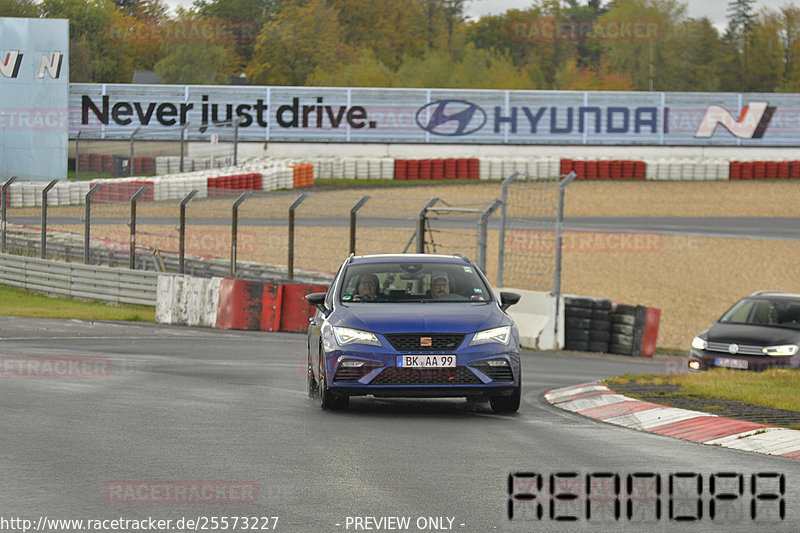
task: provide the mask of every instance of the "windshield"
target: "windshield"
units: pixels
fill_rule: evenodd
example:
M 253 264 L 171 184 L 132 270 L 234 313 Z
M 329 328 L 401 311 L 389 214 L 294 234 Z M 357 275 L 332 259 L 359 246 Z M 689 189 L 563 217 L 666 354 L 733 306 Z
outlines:
M 719 322 L 724 323 L 749 324 L 769 326 L 786 327 L 800 329 L 800 301 L 796 301 L 784 299 L 756 298 L 745 298 L 737 303 L 720 318 Z
M 490 290 L 472 266 L 461 263 L 424 263 L 392 262 L 352 265 L 347 269 L 340 294 L 341 301 L 346 303 L 357 302 L 424 302 L 435 301 L 440 302 L 489 301 L 493 299 Z

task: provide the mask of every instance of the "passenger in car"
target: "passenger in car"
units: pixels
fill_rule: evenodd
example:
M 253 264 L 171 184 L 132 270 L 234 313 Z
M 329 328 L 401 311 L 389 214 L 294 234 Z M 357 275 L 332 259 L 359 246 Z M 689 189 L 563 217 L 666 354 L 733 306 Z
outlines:
M 374 274 L 362 274 L 359 279 L 356 287 L 356 295 L 360 297 L 363 300 L 375 300 L 380 296 L 379 289 L 379 282 L 378 277 Z

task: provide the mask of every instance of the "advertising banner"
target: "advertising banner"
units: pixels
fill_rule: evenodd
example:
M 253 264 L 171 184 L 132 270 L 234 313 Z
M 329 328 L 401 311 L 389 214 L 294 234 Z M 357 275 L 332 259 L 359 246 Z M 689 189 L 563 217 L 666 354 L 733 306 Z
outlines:
M 68 48 L 68 20 L 58 19 L 0 18 L 0 179 L 14 175 L 24 179 L 43 180 L 67 178 L 68 112 Z
M 673 93 L 635 92 L 529 91 L 235 86 L 103 85 L 99 84 L 72 84 L 70 88 L 70 134 L 73 138 L 78 131 L 90 138 L 120 139 L 129 137 L 137 127 L 139 139 L 176 139 L 184 127 L 187 139 L 207 140 L 210 133 L 229 139 L 238 120 L 238 140 L 246 141 L 349 143 L 428 143 L 540 145 L 796 146 L 800 145 L 800 99 L 794 94 Z

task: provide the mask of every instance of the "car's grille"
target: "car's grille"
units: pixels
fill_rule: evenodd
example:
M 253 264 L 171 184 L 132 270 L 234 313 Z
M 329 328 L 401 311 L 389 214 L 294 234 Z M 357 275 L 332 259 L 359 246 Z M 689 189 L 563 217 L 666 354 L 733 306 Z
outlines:
M 370 385 L 451 385 L 482 384 L 479 378 L 465 367 L 460 367 L 425 369 L 388 367 L 371 381 Z
M 513 381 L 513 374 L 511 368 L 508 366 L 491 366 L 487 363 L 479 363 L 471 365 L 494 381 Z
M 357 381 L 370 372 L 381 365 L 374 363 L 366 363 L 359 367 L 346 367 L 340 366 L 334 376 L 334 381 L 348 381 L 353 382 Z
M 465 336 L 464 334 L 423 334 L 394 334 L 386 335 L 386 337 L 395 349 L 402 352 L 421 351 L 431 351 L 454 350 L 461 344 Z M 429 340 L 431 346 L 427 346 Z
M 762 346 L 744 345 L 738 345 L 737 343 L 738 349 L 734 355 L 764 355 Z M 706 350 L 708 351 L 723 352 L 729 354 L 733 354 L 730 350 L 731 343 L 727 343 L 709 342 Z

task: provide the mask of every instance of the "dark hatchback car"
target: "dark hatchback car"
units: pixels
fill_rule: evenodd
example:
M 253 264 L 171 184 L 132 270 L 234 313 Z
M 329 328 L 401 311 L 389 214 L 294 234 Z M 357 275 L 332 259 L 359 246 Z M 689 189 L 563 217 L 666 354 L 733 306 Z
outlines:
M 688 364 L 691 371 L 700 371 L 718 367 L 757 371 L 772 368 L 800 369 L 800 295 L 768 291 L 760 291 L 740 300 L 707 330 L 701 333 L 693 340 Z
M 489 401 L 494 412 L 515 412 L 519 409 L 521 394 L 521 372 L 518 328 L 504 310 L 519 300 L 519 294 L 501 292 L 499 303 L 482 271 L 472 262 L 462 255 L 398 254 L 386 255 L 351 256 L 344 262 L 327 292 L 310 294 L 305 298 L 317 308 L 308 331 L 307 375 L 309 396 L 318 398 L 322 409 L 345 409 L 351 396 L 404 397 L 463 397 L 471 401 Z

